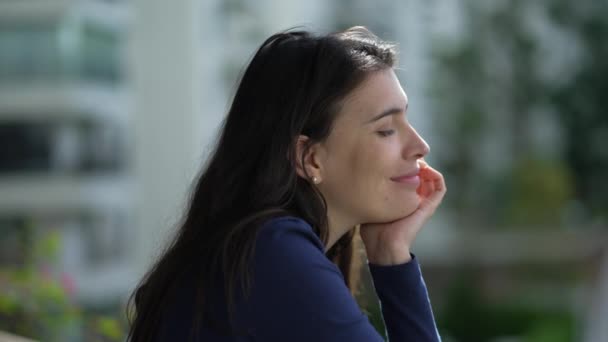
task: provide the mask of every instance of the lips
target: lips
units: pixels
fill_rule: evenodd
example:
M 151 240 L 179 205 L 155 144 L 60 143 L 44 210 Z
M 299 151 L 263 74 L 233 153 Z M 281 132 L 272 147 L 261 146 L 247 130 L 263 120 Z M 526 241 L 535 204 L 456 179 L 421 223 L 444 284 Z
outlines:
M 395 181 L 403 180 L 405 179 L 418 177 L 419 172 L 420 174 L 420 169 L 417 169 L 413 171 L 402 175 L 400 176 L 390 178 Z
M 413 181 L 418 179 L 420 177 L 418 177 L 420 170 L 421 169 L 417 169 L 413 171 L 399 176 L 393 177 L 392 176 L 391 180 L 399 182 L 408 181 Z

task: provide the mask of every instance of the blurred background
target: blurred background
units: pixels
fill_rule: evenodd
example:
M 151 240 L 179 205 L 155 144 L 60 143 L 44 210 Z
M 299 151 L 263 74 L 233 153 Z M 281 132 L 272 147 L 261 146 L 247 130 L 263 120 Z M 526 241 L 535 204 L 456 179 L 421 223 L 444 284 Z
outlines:
M 129 294 L 169 238 L 184 207 L 190 184 L 206 157 L 228 105 L 239 74 L 261 41 L 277 31 L 300 25 L 324 33 L 360 24 L 400 46 L 400 78 L 410 100 L 409 119 L 433 148 L 427 160 L 445 175 L 449 191 L 441 209 L 419 236 L 414 251 L 420 259 L 443 341 L 608 342 L 608 180 L 608 2 L 599 0 L 491 0 L 379 0 L 290 1 L 270 0 L 0 0 L 0 332 L 0 341 L 7 333 L 44 341 L 124 341 L 126 334 L 125 304 Z M 359 299 L 377 329 L 384 331 L 366 273 Z

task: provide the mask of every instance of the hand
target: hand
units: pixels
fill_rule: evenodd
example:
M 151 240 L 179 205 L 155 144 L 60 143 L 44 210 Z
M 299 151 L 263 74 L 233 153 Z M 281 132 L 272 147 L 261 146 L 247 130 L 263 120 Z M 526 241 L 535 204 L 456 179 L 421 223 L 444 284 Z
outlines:
M 360 235 L 365 246 L 369 262 L 378 265 L 394 265 L 411 261 L 410 248 L 417 234 L 439 206 L 447 190 L 442 174 L 432 168 L 424 161 L 419 160 L 420 170 L 419 175 L 421 182 L 416 190 L 420 200 L 419 205 L 415 211 L 407 216 L 391 222 L 362 224 L 360 230 Z

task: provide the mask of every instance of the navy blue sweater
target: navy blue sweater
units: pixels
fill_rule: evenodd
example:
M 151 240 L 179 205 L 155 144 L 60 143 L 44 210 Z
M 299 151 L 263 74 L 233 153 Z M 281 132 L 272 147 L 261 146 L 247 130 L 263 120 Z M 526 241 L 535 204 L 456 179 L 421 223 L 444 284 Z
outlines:
M 252 285 L 250 294 L 246 301 L 242 296 L 236 296 L 234 316 L 237 330 L 246 333 L 236 336 L 228 336 L 204 325 L 198 328 L 196 341 L 290 341 L 323 342 L 327 341 L 374 342 L 383 340 L 361 310 L 346 286 L 342 273 L 325 255 L 323 245 L 308 223 L 296 217 L 285 216 L 268 220 L 259 230 L 252 265 Z M 390 342 L 411 341 L 420 342 L 440 340 L 434 320 L 426 288 L 416 257 L 412 255 L 412 260 L 404 264 L 389 266 L 369 265 L 375 288 L 379 298 Z M 165 315 L 161 325 L 160 341 L 187 341 L 193 322 L 194 289 L 192 284 L 184 284 L 171 310 Z M 227 313 L 222 290 L 217 290 L 211 305 L 215 320 L 226 322 Z

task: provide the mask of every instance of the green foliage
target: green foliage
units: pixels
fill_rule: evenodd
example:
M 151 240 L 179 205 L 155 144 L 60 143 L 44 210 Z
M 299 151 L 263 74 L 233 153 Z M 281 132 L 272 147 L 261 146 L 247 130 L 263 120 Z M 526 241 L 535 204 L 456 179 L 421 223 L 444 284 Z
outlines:
M 446 144 L 435 152 L 450 187 L 446 200 L 461 223 L 489 226 L 518 224 L 555 226 L 569 203 L 581 203 L 587 213 L 592 215 L 585 220 L 605 222 L 608 218 L 608 184 L 605 180 L 608 170 L 608 116 L 604 113 L 608 105 L 608 27 L 608 3 L 589 0 L 574 2 L 563 0 L 546 0 L 531 2 L 518 0 L 506 2 L 465 2 L 463 36 L 455 43 L 436 42 L 434 54 L 433 102 L 436 106 L 436 127 Z M 538 146 L 536 135 L 546 129 L 533 120 L 540 110 L 558 126 L 559 136 L 551 154 Z M 571 62 L 556 70 L 547 69 L 548 59 L 566 51 L 577 51 Z M 494 150 L 490 167 L 484 164 L 489 143 L 499 144 L 500 148 Z
M 95 330 L 99 331 L 101 335 L 112 340 L 120 340 L 124 333 L 123 328 L 119 323 L 119 322 L 114 319 L 109 318 L 105 317 L 100 317 L 95 320 L 94 324 L 96 328 Z
M 78 323 L 79 315 L 79 310 L 71 301 L 61 284 L 50 276 L 36 271 L 30 267 L 25 269 L 15 269 L 5 268 L 0 271 L 0 318 L 0 329 L 34 338 L 44 338 L 48 340 L 60 340 L 64 335 L 65 329 Z
M 569 200 L 573 196 L 572 181 L 568 169 L 562 164 L 555 162 L 532 159 L 527 160 L 522 159 L 517 161 L 509 179 L 509 187 L 512 192 L 503 221 L 512 227 L 546 226 L 551 228 L 560 224 L 561 218 L 559 214 L 562 208 L 566 206 Z
M 371 296 L 365 300 L 365 304 L 370 303 L 364 309 L 365 314 L 367 315 L 370 322 L 378 332 L 378 333 L 386 339 L 387 338 L 386 331 L 386 327 L 382 315 L 381 308 L 375 296 Z
M 30 242 L 35 241 L 23 256 L 24 262 L 17 264 L 0 266 L 0 329 L 19 335 L 43 341 L 74 341 L 83 340 L 85 335 L 87 341 L 122 341 L 125 335 L 124 322 L 111 316 L 92 314 L 88 313 L 79 306 L 73 297 L 73 285 L 69 275 L 53 272 L 51 267 L 57 253 L 61 247 L 61 238 L 58 233 L 51 232 L 39 239 L 27 238 Z M 25 229 L 31 234 L 34 229 Z
M 569 312 L 532 306 L 518 301 L 500 302 L 491 302 L 481 296 L 481 290 L 471 285 L 471 279 L 464 277 L 449 290 L 447 301 L 438 316 L 439 329 L 445 337 L 449 336 L 450 340 L 472 342 L 490 342 L 500 338 L 509 337 L 515 337 L 522 341 L 529 342 L 570 342 L 575 340 L 575 320 L 573 314 Z
M 558 116 L 565 128 L 566 158 L 575 175 L 578 195 L 582 197 L 594 215 L 608 217 L 608 183 L 606 177 L 608 170 L 608 118 L 605 111 L 608 106 L 608 28 L 608 4 L 604 1 L 587 1 L 579 2 L 559 1 L 553 0 L 549 9 L 553 20 L 580 39 L 584 52 L 579 65 L 572 67 L 575 71 L 569 82 L 559 83 L 552 88 L 551 99 L 559 109 Z

